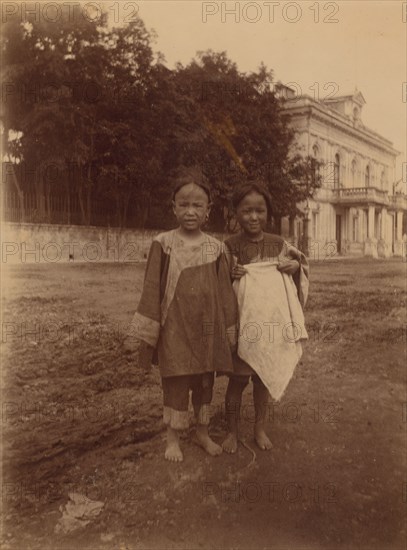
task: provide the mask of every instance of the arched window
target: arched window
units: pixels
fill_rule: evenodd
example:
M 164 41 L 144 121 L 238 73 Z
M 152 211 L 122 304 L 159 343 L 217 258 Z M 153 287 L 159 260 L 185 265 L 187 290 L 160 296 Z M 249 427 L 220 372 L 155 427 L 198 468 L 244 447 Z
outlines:
M 366 166 L 365 175 L 365 187 L 369 187 L 370 183 L 370 166 L 368 165 Z
M 380 183 L 381 189 L 384 190 L 386 186 L 386 175 L 385 170 L 382 170 L 381 174 Z
M 339 154 L 336 154 L 335 156 L 334 169 L 334 188 L 338 188 L 340 184 L 340 158 Z
M 357 160 L 353 159 L 351 165 L 351 171 L 352 183 L 352 187 L 356 187 L 357 173 L 356 175 L 357 166 L 356 161 Z
M 353 112 L 353 119 L 354 123 L 358 121 L 359 117 L 359 109 L 356 107 L 354 107 Z
M 319 166 L 318 162 L 319 156 L 319 149 L 316 143 L 313 147 L 313 157 L 311 160 L 312 174 L 313 180 L 314 178 L 314 183 L 318 181 L 320 173 L 319 170 Z

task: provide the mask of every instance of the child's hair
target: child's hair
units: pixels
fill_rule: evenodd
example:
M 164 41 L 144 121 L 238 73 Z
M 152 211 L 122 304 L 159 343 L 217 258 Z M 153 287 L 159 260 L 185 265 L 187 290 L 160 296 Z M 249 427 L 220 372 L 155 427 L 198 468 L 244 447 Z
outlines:
M 268 218 L 270 218 L 272 213 L 272 200 L 270 194 L 267 189 L 262 183 L 254 181 L 250 181 L 245 183 L 237 188 L 233 194 L 232 198 L 232 202 L 235 212 L 239 205 L 244 198 L 249 194 L 254 192 L 260 194 L 264 199 L 266 203 L 267 209 Z
M 174 201 L 176 195 L 180 189 L 184 186 L 192 183 L 200 187 L 206 194 L 208 198 L 208 203 L 211 204 L 212 200 L 210 188 L 204 175 L 201 170 L 197 167 L 181 167 L 177 172 L 174 180 L 174 184 L 172 192 L 172 200 Z

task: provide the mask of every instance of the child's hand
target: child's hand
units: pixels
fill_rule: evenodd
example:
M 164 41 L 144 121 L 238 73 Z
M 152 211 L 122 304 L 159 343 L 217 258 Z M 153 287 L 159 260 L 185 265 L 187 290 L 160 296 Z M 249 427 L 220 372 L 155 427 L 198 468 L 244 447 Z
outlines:
M 238 264 L 237 264 L 232 268 L 231 273 L 233 279 L 239 279 L 244 276 L 247 272 L 247 271 L 242 265 Z
M 140 340 L 138 359 L 139 357 L 139 365 L 141 369 L 145 372 L 150 371 L 153 357 L 154 348 L 145 342 Z
M 279 263 L 277 267 L 277 268 L 281 273 L 285 273 L 289 275 L 293 275 L 299 268 L 300 266 L 298 261 L 293 259 L 289 259 L 291 260 L 285 260 Z

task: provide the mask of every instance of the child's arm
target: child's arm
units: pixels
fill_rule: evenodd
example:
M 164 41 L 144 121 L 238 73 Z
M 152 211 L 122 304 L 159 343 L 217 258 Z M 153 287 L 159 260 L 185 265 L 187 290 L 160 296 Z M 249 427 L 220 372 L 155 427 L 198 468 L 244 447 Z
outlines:
M 285 273 L 289 275 L 293 275 L 299 270 L 300 266 L 300 262 L 294 259 L 288 259 L 282 261 L 278 264 L 277 268 L 281 273 Z
M 230 274 L 232 280 L 236 279 L 240 279 L 241 277 L 247 273 L 247 271 L 243 265 L 238 264 L 238 259 L 237 257 L 226 242 L 224 246 L 224 250 L 226 259 Z
M 237 336 L 236 329 L 238 318 L 237 303 L 235 294 L 232 287 L 231 276 L 232 265 L 234 265 L 234 258 L 225 245 L 219 259 L 218 281 L 224 316 L 226 333 L 230 346 L 233 351 L 236 347 L 237 341 Z
M 162 251 L 161 244 L 154 240 L 150 249 L 149 256 L 147 262 L 143 288 L 139 303 L 130 325 L 128 333 L 128 339 L 134 346 L 138 346 L 138 352 L 139 362 L 144 370 L 149 369 L 151 365 L 154 350 L 157 344 L 159 335 L 161 306 L 160 286 L 162 257 Z
M 138 360 L 140 368 L 144 371 L 149 371 L 151 367 L 153 358 L 154 348 L 144 341 L 140 340 L 139 345 L 138 356 Z
M 239 279 L 243 277 L 247 272 L 246 268 L 244 268 L 244 266 L 237 263 L 232 267 L 231 272 L 232 279 Z
M 302 307 L 304 308 L 308 298 L 309 280 L 309 265 L 307 259 L 304 254 L 291 244 L 287 243 L 284 256 L 287 257 L 280 263 L 295 261 L 298 265 L 297 269 L 290 273 L 292 276 L 297 289 L 298 297 Z

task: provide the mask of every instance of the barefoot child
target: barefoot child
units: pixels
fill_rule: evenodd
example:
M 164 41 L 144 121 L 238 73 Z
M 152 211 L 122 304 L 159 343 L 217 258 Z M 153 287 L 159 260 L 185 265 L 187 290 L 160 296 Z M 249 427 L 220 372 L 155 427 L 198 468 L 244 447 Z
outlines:
M 233 340 L 237 312 L 235 296 L 231 285 L 229 269 L 222 243 L 202 232 L 201 227 L 208 219 L 211 203 L 210 192 L 197 172 L 185 171 L 178 179 L 173 194 L 173 210 L 179 225 L 177 229 L 159 234 L 153 240 L 147 264 L 142 295 L 133 322 L 136 326 L 136 333 L 141 340 L 140 361 L 144 368 L 151 365 L 153 347 L 158 353 L 158 362 L 162 379 L 164 406 L 163 420 L 167 428 L 167 445 L 164 457 L 171 461 L 183 461 L 183 456 L 180 446 L 179 431 L 188 428 L 189 390 L 192 390 L 192 401 L 197 423 L 195 439 L 211 456 L 219 455 L 223 449 L 208 436 L 209 414 L 215 370 L 233 371 L 233 365 L 228 337 Z
M 271 199 L 267 189 L 256 183 L 247 183 L 236 191 L 233 200 L 236 216 L 242 230 L 240 234 L 230 237 L 225 243 L 228 254 L 232 255 L 234 262 L 231 273 L 238 300 L 240 321 L 238 351 L 234 357 L 234 372 L 229 378 L 225 406 L 229 432 L 222 446 L 226 452 L 233 453 L 237 450 L 239 417 L 243 390 L 251 377 L 253 384 L 253 396 L 255 413 L 254 426 L 254 437 L 257 444 L 263 450 L 271 449 L 272 444 L 265 432 L 265 423 L 270 393 L 276 401 L 280 398 L 291 377 L 301 354 L 301 339 L 307 338 L 303 320 L 302 308 L 306 301 L 308 285 L 308 268 L 305 256 L 279 236 L 262 231 L 271 213 Z

